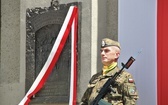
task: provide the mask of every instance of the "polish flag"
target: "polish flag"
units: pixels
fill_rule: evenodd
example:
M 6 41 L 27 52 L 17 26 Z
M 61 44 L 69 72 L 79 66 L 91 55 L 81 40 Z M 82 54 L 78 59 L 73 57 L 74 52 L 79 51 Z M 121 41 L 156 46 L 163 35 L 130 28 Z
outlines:
M 134 64 L 132 65 L 128 71 L 132 73 L 139 93 L 139 98 L 137 104 L 138 105 L 168 105 L 167 96 L 168 98 L 168 67 L 167 69 L 168 61 L 168 0 L 119 0 L 118 7 L 118 18 L 119 16 L 118 23 L 119 21 L 118 28 L 118 39 L 121 44 L 121 55 L 120 60 L 121 58 L 122 62 L 127 61 L 127 60 L 130 56 L 137 56 Z M 137 55 L 137 52 L 142 49 L 142 53 L 138 56 Z

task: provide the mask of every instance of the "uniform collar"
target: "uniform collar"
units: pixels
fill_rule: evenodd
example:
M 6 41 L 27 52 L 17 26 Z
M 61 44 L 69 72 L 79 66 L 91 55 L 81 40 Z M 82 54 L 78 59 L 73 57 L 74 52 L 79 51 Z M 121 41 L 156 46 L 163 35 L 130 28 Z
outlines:
M 115 73 L 119 71 L 119 69 L 117 65 L 114 69 L 103 75 L 105 77 L 113 76 Z
M 111 65 L 107 66 L 103 66 L 103 70 L 102 68 L 103 72 L 103 76 L 107 74 L 108 72 L 112 71 L 116 68 L 117 64 L 117 62 L 113 62 Z

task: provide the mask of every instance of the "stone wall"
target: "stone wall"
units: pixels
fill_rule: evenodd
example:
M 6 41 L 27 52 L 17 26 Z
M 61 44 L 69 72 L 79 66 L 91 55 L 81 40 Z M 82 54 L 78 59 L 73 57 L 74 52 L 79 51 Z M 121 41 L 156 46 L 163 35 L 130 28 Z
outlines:
M 22 97 L 19 95 L 25 93 L 19 90 L 22 88 L 20 86 L 20 1 L 18 0 L 15 1 L 11 0 L 1 0 L 1 42 L 1 57 L 0 79 L 0 105 L 13 105 L 15 102 L 15 104 L 21 99 L 18 99 Z

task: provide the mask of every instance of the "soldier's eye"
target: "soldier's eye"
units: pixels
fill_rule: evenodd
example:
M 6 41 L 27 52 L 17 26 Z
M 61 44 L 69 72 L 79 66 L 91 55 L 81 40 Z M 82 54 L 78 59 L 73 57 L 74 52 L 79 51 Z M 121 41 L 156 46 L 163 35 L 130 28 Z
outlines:
M 111 50 L 107 49 L 102 49 L 99 51 L 106 53 L 107 53 Z
M 111 50 L 105 49 L 104 52 L 106 53 L 110 51 Z

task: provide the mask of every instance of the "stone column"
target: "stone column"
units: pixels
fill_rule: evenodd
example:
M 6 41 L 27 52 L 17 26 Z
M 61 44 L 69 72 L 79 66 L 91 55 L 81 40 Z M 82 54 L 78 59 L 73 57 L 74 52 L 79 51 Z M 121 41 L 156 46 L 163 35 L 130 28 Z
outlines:
M 20 100 L 21 96 L 20 94 L 24 93 L 21 91 L 20 76 L 20 1 L 18 0 L 15 1 L 11 0 L 1 0 L 1 39 L 0 37 L 1 43 L 0 52 L 1 56 L 0 77 L 0 105 L 16 105 Z

